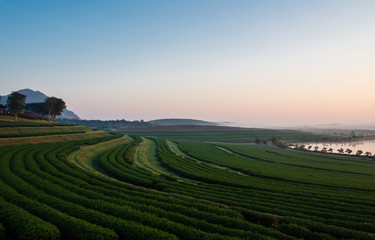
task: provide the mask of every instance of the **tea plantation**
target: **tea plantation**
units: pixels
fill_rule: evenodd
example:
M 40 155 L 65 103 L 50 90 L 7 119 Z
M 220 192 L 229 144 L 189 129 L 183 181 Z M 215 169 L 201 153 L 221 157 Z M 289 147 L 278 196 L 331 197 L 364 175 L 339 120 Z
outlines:
M 49 126 L 39 123 L 29 130 L 31 124 L 4 123 L 0 126 L 1 140 L 8 139 L 0 148 L 0 239 L 133 239 L 208 239 L 286 239 L 375 239 L 375 163 L 370 160 L 344 158 L 282 150 L 274 147 L 210 143 L 131 136 L 113 135 L 105 133 L 99 136 L 84 128 L 72 126 Z M 31 144 L 13 144 L 14 138 L 37 138 L 49 137 L 48 141 L 36 141 Z M 65 131 L 65 135 L 79 134 L 74 140 L 58 138 Z

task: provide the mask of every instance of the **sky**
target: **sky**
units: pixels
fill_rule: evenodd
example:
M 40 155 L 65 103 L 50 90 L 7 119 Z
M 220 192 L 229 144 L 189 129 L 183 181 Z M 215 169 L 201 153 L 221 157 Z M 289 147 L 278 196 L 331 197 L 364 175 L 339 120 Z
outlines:
M 12 91 L 28 88 L 64 99 L 67 106 L 83 119 L 106 119 L 149 120 L 161 118 L 190 118 L 221 122 L 225 121 L 243 123 L 255 126 L 269 125 L 277 126 L 339 123 L 344 124 L 375 124 L 375 0 L 365 0 L 282 1 L 276 0 L 180 0 L 138 1 L 70 0 L 38 1 L 0 0 L 0 95 L 7 95 Z

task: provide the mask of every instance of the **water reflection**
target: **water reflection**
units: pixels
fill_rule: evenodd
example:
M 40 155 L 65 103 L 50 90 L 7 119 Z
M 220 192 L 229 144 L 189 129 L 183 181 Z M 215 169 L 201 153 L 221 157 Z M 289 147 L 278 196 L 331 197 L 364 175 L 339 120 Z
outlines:
M 327 151 L 331 148 L 333 149 L 332 153 L 340 153 L 338 150 L 342 148 L 345 152 L 346 148 L 352 150 L 352 154 L 354 154 L 359 150 L 363 151 L 363 155 L 367 152 L 375 153 L 375 139 L 372 140 L 348 141 L 349 142 L 319 142 L 305 143 L 301 143 L 299 144 L 304 144 L 306 149 L 309 149 L 309 146 L 311 146 L 310 150 L 314 151 L 316 147 L 318 147 L 317 151 L 321 151 L 325 147 Z

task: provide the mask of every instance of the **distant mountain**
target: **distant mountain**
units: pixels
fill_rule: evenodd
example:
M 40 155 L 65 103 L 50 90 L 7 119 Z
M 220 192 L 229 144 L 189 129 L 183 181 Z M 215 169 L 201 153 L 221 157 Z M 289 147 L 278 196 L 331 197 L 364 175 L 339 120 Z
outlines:
M 16 91 L 22 94 L 26 95 L 26 103 L 31 103 L 44 102 L 47 97 L 48 99 L 48 96 L 43 93 L 39 91 L 35 91 L 30 89 L 23 89 Z M 66 109 L 62 112 L 61 116 L 58 116 L 58 118 L 75 119 L 80 119 L 74 112 Z M 1 100 L 1 104 L 6 104 L 7 99 L 10 94 L 9 94 L 5 96 L 2 96 Z
M 213 122 L 204 121 L 200 120 L 190 119 L 177 119 L 171 118 L 173 119 L 160 119 L 149 121 L 150 124 L 161 126 L 170 126 L 187 125 L 191 125 L 210 126 L 217 126 L 217 123 Z

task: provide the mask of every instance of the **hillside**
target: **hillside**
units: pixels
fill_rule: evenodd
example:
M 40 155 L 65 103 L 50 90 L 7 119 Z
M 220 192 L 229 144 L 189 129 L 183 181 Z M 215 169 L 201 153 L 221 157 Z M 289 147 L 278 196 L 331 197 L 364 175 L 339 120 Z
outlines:
M 49 97 L 45 94 L 39 91 L 35 91 L 30 89 L 22 89 L 17 91 L 18 92 L 22 94 L 26 95 L 26 103 L 33 103 L 44 102 L 45 99 Z M 67 109 L 66 109 L 62 112 L 61 116 L 58 116 L 58 118 L 73 119 L 80 119 L 74 112 Z M 6 104 L 7 99 L 10 94 L 9 94 L 5 96 L 2 96 L 1 100 L 1 104 Z
M 161 126 L 167 126 L 186 125 L 195 125 L 212 126 L 216 126 L 217 124 L 213 122 L 204 121 L 200 120 L 190 119 L 185 119 L 172 118 L 168 119 L 158 119 L 149 121 L 150 124 Z
M 0 115 L 0 146 L 7 145 L 29 144 L 30 143 L 34 144 L 46 142 L 57 142 L 77 140 L 90 139 L 101 137 L 108 137 L 109 133 L 102 131 L 94 131 L 87 127 L 53 123 L 43 120 L 32 120 L 20 117 L 15 122 L 13 117 L 9 116 Z

